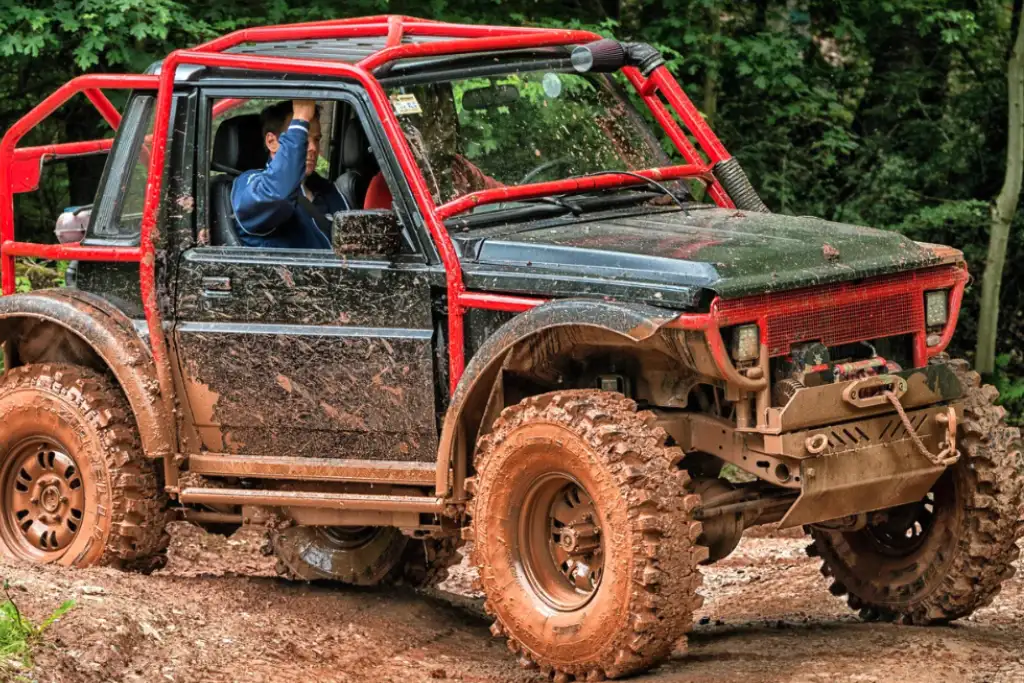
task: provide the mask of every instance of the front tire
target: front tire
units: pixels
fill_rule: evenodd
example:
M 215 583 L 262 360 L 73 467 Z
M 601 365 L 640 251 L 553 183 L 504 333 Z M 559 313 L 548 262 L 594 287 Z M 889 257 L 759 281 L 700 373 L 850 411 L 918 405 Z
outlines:
M 143 457 L 131 411 L 122 393 L 104 376 L 80 366 L 42 364 L 12 368 L 0 380 L 0 554 L 15 560 L 71 566 L 116 565 L 137 561 L 162 550 L 167 545 L 164 527 L 168 514 L 153 465 Z
M 618 394 L 577 389 L 532 397 L 506 409 L 478 446 L 471 504 L 474 565 L 479 569 L 486 610 L 496 618 L 491 633 L 508 636 L 508 645 L 525 667 L 538 668 L 560 680 L 613 678 L 645 670 L 664 660 L 691 625 L 692 612 L 703 600 L 696 592 L 702 578 L 696 566 L 707 556 L 707 549 L 695 545 L 702 528 L 688 513 L 699 504 L 699 496 L 688 492 L 689 476 L 676 466 L 682 455 L 678 448 L 667 447 L 665 431 L 653 425 L 652 415 L 636 412 L 636 403 Z
M 945 623 L 968 615 L 989 603 L 998 593 L 1002 583 L 1014 575 L 1018 549 L 1016 543 L 1023 529 L 1018 520 L 1022 492 L 1020 431 L 1004 423 L 1005 409 L 993 404 L 999 393 L 990 385 L 981 386 L 979 374 L 969 371 L 965 361 L 950 362 L 963 385 L 965 414 L 958 433 L 959 462 L 947 469 L 924 501 L 889 510 L 886 521 L 855 532 L 840 532 L 811 528 L 813 542 L 807 553 L 823 559 L 822 574 L 832 578 L 830 590 L 837 597 L 848 593 L 848 602 L 863 618 L 912 624 Z

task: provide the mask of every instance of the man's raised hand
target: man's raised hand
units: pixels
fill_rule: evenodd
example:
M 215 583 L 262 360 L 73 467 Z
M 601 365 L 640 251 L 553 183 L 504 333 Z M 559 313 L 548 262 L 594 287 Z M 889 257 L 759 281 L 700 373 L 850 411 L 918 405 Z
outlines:
M 309 122 L 315 118 L 316 114 L 316 103 L 312 100 L 293 100 L 293 119 Z

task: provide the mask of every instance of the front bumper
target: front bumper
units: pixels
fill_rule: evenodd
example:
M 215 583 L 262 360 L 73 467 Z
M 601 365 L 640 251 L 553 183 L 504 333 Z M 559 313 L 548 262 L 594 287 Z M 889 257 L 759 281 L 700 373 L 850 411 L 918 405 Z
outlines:
M 784 408 L 770 408 L 767 427 L 739 429 L 731 422 L 707 415 L 688 412 L 681 421 L 677 412 L 662 423 L 684 450 L 713 454 L 776 486 L 800 491 L 800 495 L 782 520 L 783 528 L 814 523 L 905 504 L 922 499 L 945 469 L 921 453 L 904 423 L 888 401 L 852 401 L 852 391 L 865 384 L 863 379 L 798 389 Z M 900 399 L 914 432 L 930 453 L 938 453 L 949 440 L 951 408 L 958 424 L 963 416 L 961 383 L 945 364 L 936 364 L 895 374 L 891 379 L 901 385 Z

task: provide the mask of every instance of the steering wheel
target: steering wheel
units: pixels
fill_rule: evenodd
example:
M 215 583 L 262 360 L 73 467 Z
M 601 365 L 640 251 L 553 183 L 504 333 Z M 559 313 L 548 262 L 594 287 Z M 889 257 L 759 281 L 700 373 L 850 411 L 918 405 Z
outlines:
M 526 184 L 535 177 L 547 170 L 560 166 L 567 165 L 574 160 L 570 157 L 562 157 L 544 162 L 528 172 L 517 184 L 521 185 Z

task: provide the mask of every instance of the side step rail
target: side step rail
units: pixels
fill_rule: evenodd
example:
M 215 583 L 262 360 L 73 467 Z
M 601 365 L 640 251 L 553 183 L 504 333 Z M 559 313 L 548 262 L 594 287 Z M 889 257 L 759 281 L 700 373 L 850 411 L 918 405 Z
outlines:
M 376 483 L 428 487 L 433 488 L 436 484 L 436 462 L 404 462 L 345 459 L 238 455 L 214 453 L 190 454 L 187 459 L 189 471 L 203 475 L 314 481 Z
M 444 499 L 426 496 L 380 495 L 298 491 L 283 491 L 248 489 L 187 487 L 180 491 L 179 498 L 182 503 L 212 505 L 254 505 L 276 507 L 299 507 L 320 508 L 345 511 L 366 511 L 432 513 L 440 513 L 444 508 Z

